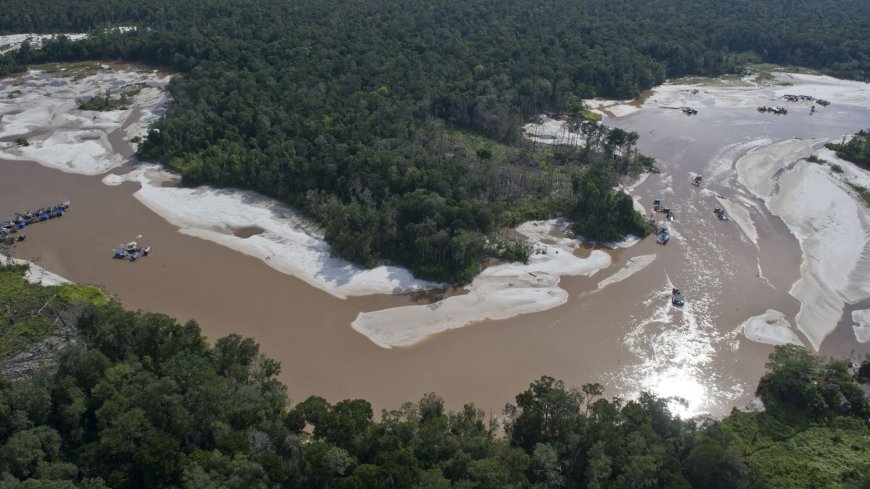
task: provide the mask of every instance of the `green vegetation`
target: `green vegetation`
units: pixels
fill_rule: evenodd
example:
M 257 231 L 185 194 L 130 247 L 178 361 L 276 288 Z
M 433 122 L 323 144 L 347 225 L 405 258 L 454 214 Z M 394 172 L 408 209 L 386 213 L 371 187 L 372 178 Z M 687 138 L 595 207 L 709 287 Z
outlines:
M 818 164 L 823 165 L 828 163 L 828 161 L 824 159 L 818 157 L 817 155 L 813 154 L 805 159 L 809 162 Z
M 130 102 L 129 98 L 126 94 L 122 94 L 116 97 L 112 97 L 108 91 L 103 95 L 96 95 L 88 100 L 79 104 L 79 109 L 93 111 L 111 111 L 126 108 Z
M 860 185 L 849 182 L 847 182 L 852 189 L 861 197 L 865 204 L 870 205 L 870 190 Z
M 722 432 L 733 439 L 733 446 L 744 458 L 749 466 L 754 469 L 773 487 L 864 488 L 870 481 L 870 401 L 860 389 L 854 376 L 848 372 L 846 361 L 826 360 L 813 356 L 805 349 L 788 346 L 778 348 L 771 356 L 768 365 L 770 372 L 760 381 L 759 392 L 767 408 L 765 413 L 733 413 L 720 424 Z M 870 359 L 861 367 L 870 373 Z
M 26 138 L 22 137 L 18 137 L 17 139 L 16 137 L 16 144 L 20 146 L 29 146 L 29 142 Z
M 93 287 L 68 284 L 51 287 L 42 287 L 28 284 L 23 276 L 27 266 L 4 267 L 0 265 L 0 361 L 5 359 L 49 335 L 56 329 L 55 321 L 63 312 L 77 303 L 83 302 L 104 307 L 109 303 L 109 298 L 101 291 Z
M 61 71 L 61 66 L 56 63 L 41 63 L 37 64 L 32 64 L 28 67 L 31 69 L 40 71 L 51 74 L 57 73 Z
M 57 367 L 13 384 L 0 378 L 0 487 L 129 488 L 368 488 L 693 488 L 865 488 L 870 480 L 870 403 L 844 361 L 821 359 L 796 346 L 776 347 L 757 392 L 768 408 L 765 413 L 734 412 L 723 420 L 683 420 L 671 414 L 668 400 L 642 393 L 637 400 L 605 399 L 603 386 L 588 383 L 577 390 L 545 375 L 505 406 L 503 430 L 472 404 L 450 413 L 434 393 L 375 417 L 371 405 L 361 398 L 331 403 L 316 395 L 292 406 L 277 376 L 281 366 L 261 354 L 255 342 L 232 334 L 209 347 L 194 321 L 182 325 L 163 315 L 123 311 L 117 304 L 78 286 L 41 287 L 24 282 L 22 266 L 0 271 L 1 310 L 32 318 L 52 316 L 63 301 L 85 298 L 97 303 L 82 313 L 77 326 L 78 340 L 64 348 Z M 861 365 L 857 376 L 870 381 L 870 358 Z
M 79 104 L 79 109 L 83 110 L 100 111 L 108 111 L 122 109 L 126 109 L 131 102 L 131 98 L 139 93 L 146 86 L 143 82 L 126 86 L 116 91 L 116 95 L 113 95 L 108 89 L 102 94 L 98 94 L 86 101 Z
M 603 119 L 602 115 L 592 111 L 588 110 L 584 110 L 579 114 L 585 121 L 599 122 Z
M 870 170 L 870 130 L 859 130 L 847 143 L 845 139 L 840 143 L 827 143 L 826 147 L 835 151 L 838 157 L 852 162 L 865 169 Z

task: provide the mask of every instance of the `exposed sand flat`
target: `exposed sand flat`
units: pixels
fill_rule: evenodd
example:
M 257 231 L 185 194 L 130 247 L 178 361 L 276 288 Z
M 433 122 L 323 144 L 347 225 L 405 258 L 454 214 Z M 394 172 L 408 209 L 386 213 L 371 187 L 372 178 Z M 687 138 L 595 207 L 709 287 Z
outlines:
M 745 207 L 735 202 L 721 196 L 717 195 L 716 199 L 729 215 L 731 220 L 736 223 L 741 230 L 754 245 L 758 246 L 758 235 L 757 230 L 749 212 Z
M 575 146 L 583 146 L 585 142 L 582 134 L 573 132 L 569 128 L 569 121 L 554 119 L 545 115 L 541 115 L 538 121 L 532 122 L 524 125 L 524 133 L 527 138 L 538 143 Z
M 544 273 L 533 274 L 527 273 L 510 277 L 498 276 L 477 277 L 464 295 L 450 297 L 429 305 L 406 306 L 359 314 L 352 324 L 354 329 L 382 348 L 406 347 L 420 342 L 433 335 L 444 331 L 469 325 L 486 319 L 497 320 L 556 307 L 566 302 L 568 293 L 558 287 L 559 277 Z
M 614 117 L 623 117 L 631 114 L 641 109 L 641 107 L 630 100 L 589 99 L 583 101 L 585 106 L 598 113 L 607 115 L 611 115 Z
M 601 242 L 600 244 L 608 248 L 613 249 L 624 249 L 633 246 L 641 241 L 641 238 L 631 234 L 628 234 L 622 241 L 614 242 Z M 642 213 L 636 205 L 635 210 Z
M 117 185 L 125 181 L 139 182 L 142 188 L 133 195 L 152 210 L 186 234 L 209 240 L 245 254 L 259 258 L 272 268 L 296 277 L 339 298 L 373 294 L 395 294 L 437 287 L 442 285 L 416 279 L 406 269 L 392 266 L 381 266 L 368 270 L 331 256 L 330 248 L 316 228 L 299 217 L 293 209 L 253 192 L 229 189 L 162 187 L 163 182 L 172 180 L 173 176 L 156 165 L 140 165 L 137 169 L 124 175 L 109 174 L 102 180 L 108 185 Z M 246 237 L 236 236 L 236 230 L 252 226 L 260 228 L 264 232 Z
M 870 84 L 858 81 L 844 80 L 824 75 L 814 75 L 794 73 L 775 73 L 776 82 L 785 85 L 777 88 L 775 92 L 777 96 L 796 93 L 796 87 L 800 89 L 800 94 L 811 95 L 818 99 L 825 99 L 838 104 L 845 104 L 866 107 L 870 107 Z
M 610 276 L 598 282 L 597 287 L 601 289 L 609 285 L 620 282 L 639 272 L 651 264 L 655 260 L 656 256 L 655 254 L 650 254 L 648 255 L 642 255 L 630 258 L 624 267 Z
M 53 286 L 71 282 L 62 276 L 46 270 L 42 267 L 26 260 L 11 258 L 0 253 L 0 265 L 14 264 L 19 265 L 28 265 L 29 267 L 24 276 L 25 280 L 32 284 L 38 284 L 44 286 Z
M 740 78 L 725 79 L 721 78 L 712 79 L 695 77 L 670 81 L 655 89 L 654 93 L 647 101 L 647 105 L 666 107 L 691 106 L 700 109 L 711 106 L 736 108 L 755 107 L 761 105 L 778 105 L 786 107 L 792 112 L 809 111 L 813 102 L 786 102 L 781 96 L 788 94 L 796 94 L 807 95 L 833 102 L 831 107 L 816 107 L 821 111 L 836 110 L 836 105 L 851 105 L 861 107 L 870 107 L 870 85 L 860 82 L 836 79 L 828 76 L 790 73 L 774 71 L 768 79 L 751 75 Z M 748 125 L 765 123 L 765 118 L 743 122 Z M 682 115 L 675 110 L 674 115 Z
M 127 160 L 120 154 L 112 151 L 108 136 L 105 132 L 98 130 L 91 131 L 81 130 L 82 131 L 57 132 L 46 139 L 33 143 L 29 146 L 18 148 L 17 152 L 22 159 L 37 161 L 57 169 L 74 173 L 91 174 L 100 174 L 122 165 Z
M 856 323 L 853 327 L 857 341 L 863 343 L 870 342 L 870 309 L 863 310 L 852 311 L 852 320 Z
M 798 140 L 792 139 L 764 147 L 748 154 L 737 161 L 736 168 L 740 182 L 751 192 L 761 198 L 767 200 L 773 196 L 777 188 L 776 174 L 792 163 L 809 156 L 813 153 L 813 146 L 822 140 Z
M 825 166 L 811 163 L 800 159 L 812 153 L 813 140 L 789 140 L 752 153 L 738 161 L 737 168 L 740 181 L 752 192 L 763 199 L 772 213 L 782 218 L 799 241 L 803 256 L 800 280 L 793 284 L 790 293 L 802 303 L 796 318 L 798 328 L 807 336 L 814 348 L 818 349 L 822 341 L 835 327 L 841 316 L 845 302 L 853 303 L 870 296 L 870 219 L 867 208 L 856 200 L 848 187 Z
M 793 344 L 803 346 L 804 344 L 791 328 L 791 325 L 782 313 L 776 310 L 768 309 L 765 313 L 748 319 L 740 325 L 740 331 L 749 339 L 757 342 L 775 345 Z
M 449 297 L 429 305 L 413 305 L 360 313 L 351 325 L 354 329 L 382 348 L 404 347 L 416 344 L 435 334 L 488 319 L 495 320 L 551 309 L 568 301 L 568 292 L 558 287 L 560 276 L 592 275 L 611 264 L 611 257 L 603 251 L 595 250 L 586 258 L 577 257 L 572 251 L 580 243 L 573 239 L 553 237 L 552 233 L 559 232 L 564 223 L 552 220 L 525 223 L 516 230 L 528 237 L 535 250 L 527 264 L 517 263 L 503 264 L 487 268 L 466 287 L 467 294 Z
M 24 33 L 22 34 L 0 35 L 0 55 L 10 51 L 16 50 L 28 39 L 33 47 L 38 48 L 44 40 L 63 35 L 75 41 L 86 38 L 88 35 L 84 33 L 47 34 Z
M 112 147 L 109 136 L 114 131 L 123 130 L 124 139 L 144 136 L 150 123 L 162 116 L 168 101 L 164 88 L 170 78 L 150 71 L 100 69 L 80 78 L 73 76 L 53 77 L 34 70 L 18 78 L 16 84 L 0 81 L 0 137 L 0 147 L 0 157 L 35 161 L 45 166 L 73 173 L 93 175 L 100 174 L 126 163 L 126 158 Z M 114 91 L 135 84 L 140 90 L 132 96 L 128 108 L 110 111 L 86 111 L 78 109 L 78 102 L 107 90 Z M 19 137 L 27 138 L 29 145 L 20 146 L 14 142 Z

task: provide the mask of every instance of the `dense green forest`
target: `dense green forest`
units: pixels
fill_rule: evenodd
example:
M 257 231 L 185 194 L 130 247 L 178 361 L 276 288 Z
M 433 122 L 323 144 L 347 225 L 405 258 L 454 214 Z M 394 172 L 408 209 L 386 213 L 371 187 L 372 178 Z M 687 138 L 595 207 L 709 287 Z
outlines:
M 525 219 L 568 215 L 577 222 L 575 229 L 597 239 L 616 239 L 628 233 L 646 233 L 623 196 L 609 194 L 621 173 L 651 166 L 634 152 L 607 143 L 584 151 L 536 147 L 522 141 L 522 122 L 544 112 L 577 114 L 585 97 L 631 97 L 671 76 L 733 72 L 749 61 L 797 64 L 856 79 L 870 78 L 870 63 L 860 39 L 870 39 L 866 5 L 859 0 L 738 1 L 696 0 L 609 0 L 401 1 L 223 0 L 190 2 L 110 0 L 91 1 L 6 0 L 0 22 L 0 32 L 93 32 L 88 39 L 74 43 L 61 37 L 38 50 L 29 45 L 0 58 L 0 74 L 20 71 L 26 64 L 50 61 L 117 58 L 149 63 L 184 72 L 169 85 L 173 105 L 139 149 L 142 157 L 159 160 L 183 175 L 185 183 L 251 188 L 294 204 L 322 224 L 335 253 L 367 266 L 386 258 L 410 267 L 419 277 L 465 281 L 479 271 L 483 255 L 514 258 L 516 247 L 497 239 L 499 229 Z M 124 33 L 113 26 L 138 26 Z
M 359 398 L 332 403 L 315 396 L 293 405 L 278 379 L 280 364 L 261 355 L 256 342 L 232 334 L 209 346 L 194 321 L 182 325 L 163 315 L 130 312 L 86 294 L 83 298 L 98 305 L 86 305 L 77 321 L 77 338 L 60 353 L 57 367 L 13 383 L 0 377 L 0 488 L 282 488 L 537 488 L 870 488 L 870 406 L 855 377 L 870 378 L 870 359 L 854 375 L 844 361 L 821 359 L 795 346 L 777 347 L 757 391 L 768 407 L 765 413 L 734 412 L 723 420 L 683 420 L 669 412 L 670 400 L 644 394 L 634 400 L 608 399 L 598 383 L 574 388 L 544 375 L 507 405 L 498 423 L 471 404 L 450 413 L 435 393 L 376 415 L 368 402 Z M 20 316 L 41 315 L 40 302 L 63 289 L 26 284 L 21 267 L 0 269 L 5 298 L 18 305 Z

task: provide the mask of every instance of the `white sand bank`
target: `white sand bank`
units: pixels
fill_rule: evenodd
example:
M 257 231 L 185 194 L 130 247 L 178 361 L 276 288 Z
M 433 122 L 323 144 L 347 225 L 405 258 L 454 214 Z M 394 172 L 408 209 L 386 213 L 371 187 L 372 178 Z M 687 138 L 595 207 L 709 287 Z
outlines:
M 825 99 L 835 104 L 851 105 L 865 107 L 870 107 L 870 84 L 863 82 L 839 79 L 828 76 L 791 73 L 777 73 L 775 77 L 777 83 L 785 84 L 776 89 L 776 95 L 780 97 L 786 94 L 797 94 L 795 87 L 799 88 L 800 94 L 813 96 L 818 99 Z
M 370 270 L 364 269 L 331 255 L 329 246 L 315 227 L 304 221 L 292 209 L 273 200 L 252 192 L 229 189 L 161 187 L 161 183 L 175 178 L 156 165 L 140 165 L 137 169 L 124 175 L 107 175 L 102 181 L 108 185 L 117 185 L 125 181 L 138 182 L 143 187 L 133 195 L 152 210 L 186 234 L 209 240 L 235 250 L 261 259 L 272 268 L 296 277 L 311 285 L 340 298 L 373 294 L 393 294 L 439 287 L 440 284 L 415 279 L 406 269 L 392 266 L 380 266 Z M 234 230 L 252 226 L 260 227 L 264 232 L 245 238 L 234 236 Z
M 526 138 L 535 142 L 546 144 L 551 144 L 575 146 L 583 146 L 585 142 L 582 134 L 578 132 L 572 132 L 569 127 L 569 122 L 564 120 L 559 120 L 543 115 L 537 121 L 526 124 L 523 127 Z
M 583 101 L 584 105 L 596 112 L 612 116 L 617 118 L 627 116 L 641 109 L 639 106 L 634 104 L 632 100 L 612 100 L 595 98 L 597 99 L 588 99 Z
M 454 296 L 429 305 L 406 306 L 359 314 L 352 324 L 354 329 L 382 348 L 404 347 L 418 343 L 430 336 L 450 329 L 462 327 L 478 321 L 505 319 L 513 316 L 550 309 L 566 302 L 568 297 L 567 292 L 558 287 L 559 277 L 544 273 L 533 274 L 528 273 L 511 277 L 493 276 L 482 276 L 476 278 L 465 295 Z
M 773 214 L 781 217 L 798 240 L 802 251 L 801 278 L 791 287 L 790 294 L 802 303 L 796 318 L 797 325 L 810 341 L 817 350 L 824 339 L 836 326 L 842 314 L 845 303 L 855 303 L 870 296 L 870 215 L 866 206 L 859 203 L 841 178 L 833 174 L 827 166 L 810 163 L 800 159 L 812 153 L 813 140 L 788 140 L 748 154 L 737 162 L 738 178 L 749 190 L 762 199 Z
M 63 35 L 74 41 L 86 38 L 88 35 L 84 33 L 49 34 L 42 34 L 27 33 L 23 34 L 0 35 L 0 55 L 10 51 L 16 50 L 27 40 L 29 40 L 33 48 L 37 48 L 41 46 L 44 40 Z
M 716 199 L 729 215 L 731 220 L 735 222 L 741 230 L 754 245 L 758 246 L 758 235 L 757 230 L 749 212 L 746 208 L 739 204 L 724 197 L 717 195 Z
M 631 234 L 628 234 L 622 241 L 614 242 L 601 242 L 600 244 L 608 248 L 613 249 L 625 249 L 635 245 L 641 241 L 641 238 Z M 638 207 L 635 207 L 635 210 L 638 210 Z
M 14 264 L 19 265 L 28 265 L 29 267 L 24 276 L 25 280 L 32 284 L 38 284 L 44 286 L 52 286 L 59 285 L 63 283 L 73 283 L 62 276 L 46 270 L 42 267 L 26 260 L 11 258 L 0 253 L 0 265 Z
M 755 107 L 762 105 L 782 105 L 794 111 L 808 111 L 813 102 L 787 102 L 781 98 L 786 94 L 800 94 L 828 100 L 833 104 L 829 107 L 817 107 L 819 111 L 836 110 L 836 105 L 850 105 L 870 108 L 870 84 L 854 81 L 836 79 L 828 76 L 790 73 L 782 71 L 774 71 L 770 78 L 763 78 L 753 75 L 740 78 L 701 78 L 695 77 L 672 80 L 654 89 L 654 93 L 644 102 L 644 108 L 653 107 L 673 107 L 692 106 L 703 112 L 703 108 L 711 106 L 740 108 Z M 765 123 L 763 118 L 756 121 L 747 121 L 748 124 Z M 680 114 L 674 110 L 675 116 Z
M 354 329 L 382 348 L 410 346 L 438 333 L 488 319 L 497 320 L 550 309 L 565 303 L 568 298 L 567 292 L 558 287 L 560 276 L 592 275 L 611 264 L 611 257 L 603 251 L 595 250 L 586 258 L 580 258 L 573 253 L 579 241 L 557 235 L 566 227 L 564 222 L 552 220 L 525 223 L 516 230 L 528 237 L 535 250 L 527 264 L 517 263 L 504 264 L 487 268 L 466 287 L 467 294 L 450 297 L 429 305 L 415 305 L 360 313 L 352 324 Z
M 870 342 L 870 309 L 866 309 L 864 310 L 857 310 L 852 312 L 852 319 L 856 324 L 852 325 L 857 341 L 863 343 Z
M 740 325 L 740 330 L 746 338 L 757 342 L 775 345 L 793 344 L 803 346 L 803 343 L 794 331 L 792 331 L 790 323 L 781 312 L 770 309 L 763 314 L 749 318 Z
M 656 256 L 655 254 L 651 254 L 647 255 L 642 255 L 630 258 L 624 267 L 612 275 L 598 282 L 598 289 L 601 289 L 609 285 L 620 282 L 628 278 L 644 269 L 648 266 L 655 260 Z
M 81 78 L 69 75 L 56 77 L 33 71 L 16 79 L 19 83 L 0 83 L 0 137 L 10 142 L 0 144 L 0 158 L 33 160 L 45 166 L 73 173 L 93 175 L 100 174 L 126 163 L 125 158 L 116 152 L 110 143 L 109 136 L 112 132 L 124 128 L 124 140 L 144 136 L 148 125 L 162 115 L 168 100 L 164 90 L 169 78 L 150 71 L 100 69 Z M 107 90 L 114 91 L 130 85 L 140 85 L 142 90 L 131 97 L 131 102 L 126 109 L 110 111 L 86 111 L 78 109 L 78 102 Z M 19 137 L 25 137 L 30 145 L 20 146 L 12 142 Z M 137 108 L 140 114 L 134 119 L 130 117 Z
M 29 146 L 18 148 L 18 154 L 20 158 L 39 162 L 46 166 L 68 172 L 93 175 L 103 173 L 121 165 L 125 162 L 125 158 L 111 149 L 111 145 L 105 132 L 98 131 L 65 131 L 56 133 L 38 143 L 33 143 Z

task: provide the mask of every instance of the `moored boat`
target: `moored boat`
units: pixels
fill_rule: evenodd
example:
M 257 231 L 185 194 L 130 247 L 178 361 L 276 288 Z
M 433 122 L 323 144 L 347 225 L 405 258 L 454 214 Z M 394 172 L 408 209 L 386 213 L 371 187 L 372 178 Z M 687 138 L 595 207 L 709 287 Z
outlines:
M 681 307 L 685 304 L 682 294 L 679 289 L 673 287 L 672 292 L 672 303 L 674 306 Z

